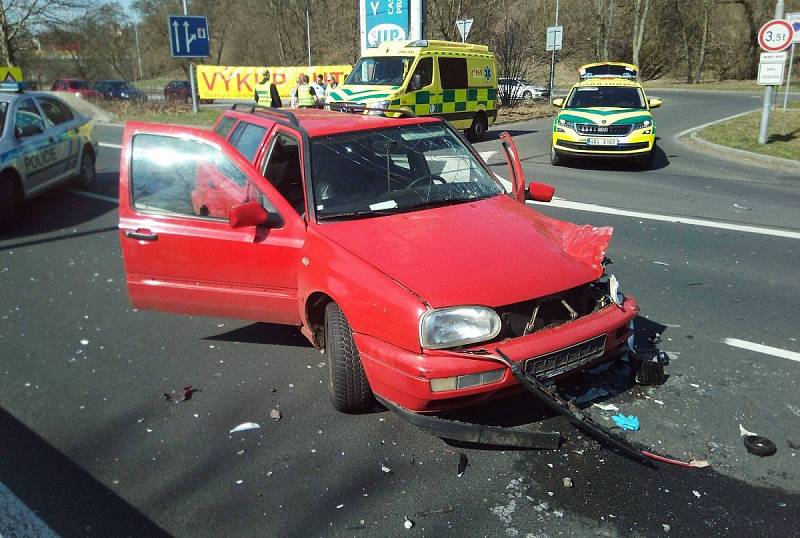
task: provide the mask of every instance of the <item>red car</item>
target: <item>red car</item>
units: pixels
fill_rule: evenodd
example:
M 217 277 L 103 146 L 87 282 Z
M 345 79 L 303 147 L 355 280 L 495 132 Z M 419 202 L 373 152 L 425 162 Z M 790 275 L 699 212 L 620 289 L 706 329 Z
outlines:
M 77 97 L 89 100 L 98 100 L 101 96 L 99 92 L 91 87 L 87 81 L 78 79 L 58 79 L 52 84 L 51 91 L 69 92 L 72 93 Z
M 125 127 L 120 168 L 119 226 L 129 294 L 135 308 L 295 325 L 327 357 L 333 406 L 345 412 L 366 409 L 374 397 L 420 413 L 474 404 L 520 388 L 511 371 L 491 358 L 502 353 L 540 379 L 552 379 L 616 357 L 630 333 L 629 323 L 639 310 L 635 300 L 618 292 L 615 278 L 605 273 L 604 254 L 612 229 L 578 225 L 549 218 L 525 204 L 526 197 L 549 202 L 554 188 L 534 181 L 527 190 L 512 138 L 502 135 L 513 186 L 511 195 L 475 151 L 448 123 L 434 118 L 399 118 L 312 110 L 227 110 L 211 130 L 179 126 L 128 122 Z

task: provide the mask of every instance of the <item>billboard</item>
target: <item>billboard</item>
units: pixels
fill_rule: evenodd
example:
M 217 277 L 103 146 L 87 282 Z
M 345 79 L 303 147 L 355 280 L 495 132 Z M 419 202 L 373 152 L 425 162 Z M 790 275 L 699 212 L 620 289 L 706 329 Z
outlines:
M 253 100 L 256 85 L 261 79 L 264 70 L 269 70 L 273 81 L 276 85 L 281 97 L 288 100 L 300 74 L 307 74 L 312 83 L 317 74 L 322 74 L 326 80 L 328 75 L 332 75 L 342 84 L 344 79 L 353 67 L 349 65 L 328 65 L 304 67 L 257 66 L 232 66 L 196 65 L 196 80 L 200 99 L 224 99 Z
M 360 19 L 361 49 L 362 55 L 371 48 L 376 48 L 382 41 L 399 40 L 409 40 L 422 39 L 423 34 L 424 6 L 425 0 L 360 0 Z

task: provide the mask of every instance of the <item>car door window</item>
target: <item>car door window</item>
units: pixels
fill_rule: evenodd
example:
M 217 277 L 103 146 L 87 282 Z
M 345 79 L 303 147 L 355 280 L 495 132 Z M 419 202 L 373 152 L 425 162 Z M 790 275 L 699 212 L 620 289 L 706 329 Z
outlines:
M 424 88 L 432 83 L 433 73 L 433 60 L 431 57 L 427 57 L 420 60 L 417 65 L 414 72 L 414 76 L 420 75 L 420 88 Z
M 299 150 L 299 143 L 297 139 L 285 133 L 278 133 L 273 139 L 264 173 L 265 178 L 273 184 L 278 191 L 294 208 L 298 214 L 302 214 L 305 208 L 300 155 Z
M 468 87 L 466 58 L 448 58 L 440 57 L 438 59 L 441 84 L 442 89 L 460 89 Z
M 223 138 L 227 139 L 230 132 L 237 120 L 233 117 L 227 116 L 221 119 L 215 130 L 216 133 Z
M 40 106 L 46 118 L 54 125 L 58 125 L 72 120 L 74 116 L 69 108 L 53 99 L 42 97 L 39 101 Z
M 182 215 L 202 218 L 227 220 L 232 206 L 251 201 L 260 201 L 264 206 L 264 200 L 259 190 L 248 180 L 246 175 L 219 150 L 207 144 L 160 135 L 140 134 L 133 138 L 130 176 L 133 207 L 138 211 Z
M 245 122 L 240 122 L 237 126 L 230 138 L 230 142 L 248 161 L 252 162 L 258 150 L 261 146 L 267 131 L 265 127 Z
M 45 123 L 37 107 L 32 99 L 26 99 L 17 104 L 15 123 L 15 127 L 18 133 L 30 132 L 31 127 L 38 127 L 42 133 L 46 128 Z

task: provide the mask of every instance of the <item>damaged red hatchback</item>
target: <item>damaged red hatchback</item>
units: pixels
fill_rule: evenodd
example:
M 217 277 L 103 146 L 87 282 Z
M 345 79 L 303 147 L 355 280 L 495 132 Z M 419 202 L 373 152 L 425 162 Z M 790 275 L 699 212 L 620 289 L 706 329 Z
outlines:
M 225 111 L 212 131 L 170 125 L 127 123 L 124 134 L 120 180 L 119 226 L 129 294 L 136 308 L 295 325 L 328 359 L 332 404 L 343 412 L 365 409 L 375 396 L 411 411 L 426 412 L 474 404 L 520 386 L 510 370 L 491 358 L 499 353 L 541 380 L 551 379 L 616 356 L 629 334 L 628 325 L 639 309 L 634 300 L 618 292 L 615 278 L 604 273 L 604 254 L 612 230 L 572 224 L 547 217 L 525 204 L 526 197 L 549 202 L 553 187 L 533 182 L 527 190 L 513 139 L 504 134 L 500 142 L 509 160 L 510 194 L 470 145 L 445 122 L 432 118 L 396 118 L 315 110 L 286 111 L 256 108 Z

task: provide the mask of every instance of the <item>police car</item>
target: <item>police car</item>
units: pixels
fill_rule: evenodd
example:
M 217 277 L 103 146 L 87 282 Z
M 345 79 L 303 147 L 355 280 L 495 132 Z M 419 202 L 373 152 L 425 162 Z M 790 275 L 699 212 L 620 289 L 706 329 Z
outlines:
M 0 88 L 0 233 L 12 227 L 22 202 L 71 179 L 84 188 L 91 186 L 96 178 L 95 165 L 98 145 L 93 130 L 93 121 L 75 110 L 62 100 L 50 94 L 35 92 L 23 92 L 17 83 L 1 83 Z

